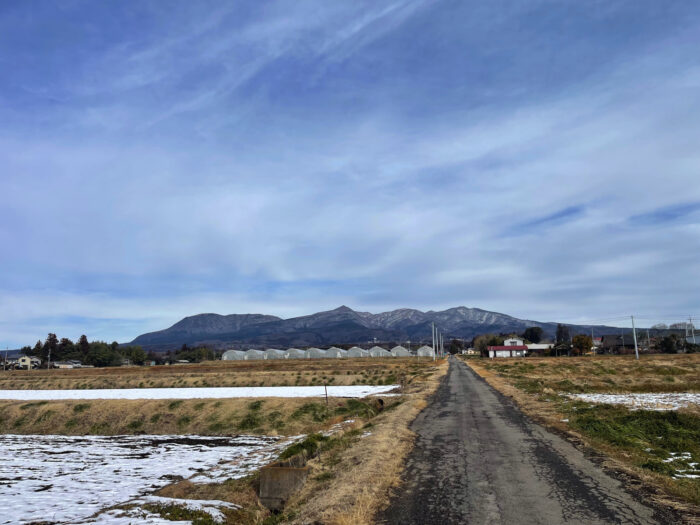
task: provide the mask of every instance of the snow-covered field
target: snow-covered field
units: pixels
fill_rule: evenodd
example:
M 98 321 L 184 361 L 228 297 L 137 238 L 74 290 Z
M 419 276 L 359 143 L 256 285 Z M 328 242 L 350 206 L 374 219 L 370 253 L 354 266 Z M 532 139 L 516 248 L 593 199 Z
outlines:
M 103 509 L 127 502 L 139 504 L 153 498 L 148 494 L 180 477 L 203 483 L 241 477 L 271 461 L 294 439 L 256 436 L 220 437 L 174 436 L 84 436 L 0 435 L 0 448 L 2 455 L 0 462 L 0 524 L 16 524 L 44 521 L 55 523 L 146 523 L 150 524 L 171 523 L 140 509 L 129 511 L 113 510 L 96 518 L 89 517 Z
M 700 393 L 632 393 L 628 394 L 569 394 L 569 397 L 588 402 L 610 404 L 619 404 L 627 406 L 633 409 L 660 410 L 677 410 L 688 406 L 692 404 L 700 404 Z
M 104 389 L 46 390 L 0 390 L 0 400 L 78 400 L 101 399 L 125 399 L 130 400 L 153 399 L 200 399 L 271 397 L 298 398 L 309 397 L 321 397 L 325 396 L 324 386 L 287 386 L 285 387 L 219 387 L 197 388 L 146 388 L 124 389 Z M 400 385 L 386 385 L 382 386 L 368 385 L 356 385 L 352 386 L 327 386 L 328 397 L 346 397 L 359 398 L 389 392 Z

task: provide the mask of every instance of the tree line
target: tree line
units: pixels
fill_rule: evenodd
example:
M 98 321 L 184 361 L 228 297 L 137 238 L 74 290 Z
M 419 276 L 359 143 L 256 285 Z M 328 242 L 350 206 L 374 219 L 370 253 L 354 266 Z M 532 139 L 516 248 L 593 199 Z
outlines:
M 81 335 L 78 341 L 74 342 L 68 338 L 58 338 L 56 334 L 49 333 L 45 341 L 38 340 L 34 347 L 26 346 L 21 349 L 22 354 L 39 358 L 47 366 L 50 358 L 51 362 L 76 360 L 85 365 L 91 365 L 96 367 L 121 366 L 127 359 L 131 364 L 143 365 L 148 356 L 140 346 L 128 346 L 120 347 L 118 342 L 107 343 L 103 341 L 97 341 L 89 342 L 86 335 Z

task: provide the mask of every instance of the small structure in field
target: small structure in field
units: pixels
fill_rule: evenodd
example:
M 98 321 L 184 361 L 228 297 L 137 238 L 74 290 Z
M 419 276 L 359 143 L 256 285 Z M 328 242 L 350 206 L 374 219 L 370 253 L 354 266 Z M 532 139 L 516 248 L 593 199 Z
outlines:
M 397 357 L 408 357 L 410 356 L 410 352 L 404 347 L 399 345 L 393 348 L 392 348 L 390 352 L 392 356 Z
M 518 357 L 524 357 L 527 353 L 528 347 L 524 345 L 510 345 L 508 346 L 504 345 L 502 346 L 488 346 L 487 349 L 488 353 L 488 357 L 493 358 Z
M 434 357 L 434 351 L 432 347 L 425 345 L 421 347 L 416 351 L 416 355 L 419 357 Z
M 245 360 L 246 356 L 246 352 L 239 350 L 228 350 L 224 352 L 221 359 L 224 360 Z
M 277 349 L 267 349 L 264 351 L 265 359 L 286 359 L 289 355 L 284 351 Z
M 307 350 L 307 356 L 311 359 L 324 358 L 328 357 L 326 351 L 318 348 L 313 347 L 308 349 Z
M 286 353 L 287 353 L 288 359 L 302 359 L 307 358 L 307 352 L 303 350 L 296 348 L 292 348 L 288 349 Z
M 377 357 L 391 357 L 392 354 L 390 352 L 383 348 L 378 346 L 373 346 L 369 351 L 370 356 L 374 358 Z
M 350 348 L 347 353 L 347 357 L 352 358 L 356 358 L 369 357 L 369 352 L 366 350 L 356 346 L 351 348 Z
M 347 351 L 336 347 L 332 347 L 327 350 L 326 351 L 327 357 L 332 358 L 343 358 L 347 357 Z

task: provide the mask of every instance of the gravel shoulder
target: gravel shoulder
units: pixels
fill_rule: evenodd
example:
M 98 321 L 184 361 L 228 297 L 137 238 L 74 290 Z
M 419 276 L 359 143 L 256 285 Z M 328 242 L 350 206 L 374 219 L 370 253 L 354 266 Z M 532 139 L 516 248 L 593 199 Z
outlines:
M 408 459 L 403 477 L 404 482 L 378 521 L 384 523 L 446 524 L 450 523 L 589 524 L 652 524 L 673 522 L 673 518 L 642 504 L 624 489 L 621 482 L 607 474 L 570 443 L 533 422 L 508 399 L 496 391 L 462 362 L 451 358 L 449 371 L 427 408 L 416 418 L 411 428 L 417 435 L 416 445 Z

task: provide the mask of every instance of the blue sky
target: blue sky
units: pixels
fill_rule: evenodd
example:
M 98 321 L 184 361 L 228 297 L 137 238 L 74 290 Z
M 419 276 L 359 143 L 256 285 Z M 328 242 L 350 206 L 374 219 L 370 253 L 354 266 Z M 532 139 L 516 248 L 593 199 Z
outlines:
M 399 307 L 436 309 L 464 304 L 540 320 L 580 321 L 629 314 L 658 318 L 700 312 L 700 4 L 684 1 L 527 2 L 383 1 L 354 2 L 8 1 L 0 2 L 0 200 L 0 345 L 31 344 L 48 333 L 123 341 L 199 312 L 300 315 L 344 304 L 373 312 Z

